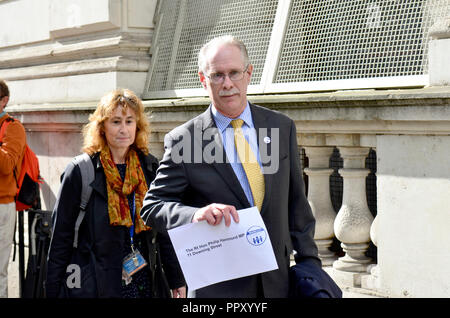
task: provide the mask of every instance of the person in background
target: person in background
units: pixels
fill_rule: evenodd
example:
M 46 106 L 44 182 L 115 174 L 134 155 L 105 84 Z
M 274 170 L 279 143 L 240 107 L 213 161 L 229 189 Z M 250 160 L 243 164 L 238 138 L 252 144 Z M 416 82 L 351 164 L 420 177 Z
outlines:
M 192 222 L 205 221 L 213 226 L 224 221 L 226 226 L 239 221 L 238 210 L 256 206 L 260 212 L 268 231 L 278 265 L 277 270 L 217 283 L 194 291 L 197 297 L 288 297 L 290 254 L 295 250 L 295 262 L 309 262 L 320 269 L 321 263 L 314 240 L 315 220 L 305 194 L 300 165 L 295 122 L 281 113 L 249 103 L 247 99 L 247 90 L 253 71 L 244 42 L 232 36 L 222 36 L 211 40 L 201 48 L 198 59 L 200 81 L 211 99 L 211 105 L 204 113 L 169 132 L 165 138 L 165 152 L 156 177 L 146 195 L 141 214 L 147 225 L 163 229 L 169 229 Z M 215 139 L 221 148 L 215 152 L 213 162 L 206 155 Z M 263 156 L 262 147 L 272 150 L 266 152 L 271 156 Z M 225 159 L 217 154 L 223 152 Z
M 9 89 L 5 81 L 0 79 L 0 181 L 0 277 L 0 298 L 8 298 L 8 267 L 10 254 L 13 241 L 16 216 L 16 210 L 15 199 L 17 192 L 17 184 L 15 176 L 20 174 L 21 164 L 25 152 L 26 138 L 26 134 L 23 126 L 18 120 L 13 120 L 4 110 L 9 101 Z M 11 122 L 6 126 L 7 120 Z
M 96 110 L 89 118 L 89 122 L 83 129 L 84 141 L 83 151 L 89 155 L 95 170 L 95 179 L 92 184 L 93 190 L 86 209 L 86 214 L 80 226 L 78 248 L 73 247 L 75 223 L 80 209 L 80 198 L 82 185 L 80 166 L 70 162 L 64 173 L 53 213 L 53 232 L 49 249 L 46 288 L 46 297 L 72 297 L 93 298 L 97 297 L 130 298 L 144 298 L 159 297 L 159 292 L 153 289 L 159 284 L 154 281 L 153 264 L 155 256 L 150 246 L 155 236 L 160 248 L 162 263 L 173 297 L 185 297 L 186 291 L 184 279 L 173 249 L 166 231 L 156 232 L 144 223 L 139 214 L 143 199 L 150 183 L 154 179 L 158 165 L 157 159 L 149 153 L 149 123 L 142 102 L 132 91 L 125 89 L 117 89 L 105 95 L 100 101 Z M 75 264 L 80 268 L 81 286 L 70 285 L 72 272 L 68 266 Z

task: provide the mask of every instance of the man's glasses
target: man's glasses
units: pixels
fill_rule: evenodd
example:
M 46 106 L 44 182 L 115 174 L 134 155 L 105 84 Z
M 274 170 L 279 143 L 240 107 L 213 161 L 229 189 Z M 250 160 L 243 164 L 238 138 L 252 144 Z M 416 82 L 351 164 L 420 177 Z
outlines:
M 227 74 L 221 73 L 211 73 L 210 75 L 206 75 L 206 77 L 208 77 L 212 83 L 216 84 L 220 84 L 224 82 L 226 77 L 228 76 L 231 81 L 238 81 L 243 79 L 244 75 L 244 74 L 247 70 L 249 65 L 247 65 L 243 71 L 231 71 L 231 72 Z

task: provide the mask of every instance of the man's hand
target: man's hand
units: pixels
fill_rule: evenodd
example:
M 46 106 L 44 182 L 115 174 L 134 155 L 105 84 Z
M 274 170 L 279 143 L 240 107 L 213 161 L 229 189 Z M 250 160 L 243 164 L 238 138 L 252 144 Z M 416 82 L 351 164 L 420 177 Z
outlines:
M 239 217 L 236 209 L 234 206 L 228 205 L 223 204 L 213 203 L 198 210 L 194 215 L 192 221 L 194 223 L 201 221 L 206 220 L 208 224 L 213 225 L 217 225 L 221 222 L 223 217 L 225 220 L 225 225 L 228 226 L 231 224 L 231 217 L 237 224 L 239 221 Z
M 172 289 L 172 298 L 186 298 L 186 286 L 184 286 L 174 289 Z

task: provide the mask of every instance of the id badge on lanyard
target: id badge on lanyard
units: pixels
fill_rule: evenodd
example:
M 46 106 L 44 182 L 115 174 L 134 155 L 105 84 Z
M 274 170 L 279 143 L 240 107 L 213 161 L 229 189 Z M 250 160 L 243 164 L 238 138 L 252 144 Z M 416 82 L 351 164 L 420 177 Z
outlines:
M 134 232 L 135 206 L 135 196 L 133 192 L 133 198 L 132 202 L 133 202 L 131 211 L 132 215 L 132 225 L 130 228 L 130 234 L 131 248 L 132 252 L 124 258 L 123 262 L 122 271 L 122 278 L 127 286 L 132 280 L 132 275 L 133 275 L 147 265 L 147 263 L 141 254 L 134 246 Z

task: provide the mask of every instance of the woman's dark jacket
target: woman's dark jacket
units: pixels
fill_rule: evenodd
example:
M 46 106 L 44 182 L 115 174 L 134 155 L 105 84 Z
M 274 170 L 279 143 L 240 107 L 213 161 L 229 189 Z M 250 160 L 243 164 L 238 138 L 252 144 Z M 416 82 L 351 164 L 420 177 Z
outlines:
M 120 298 L 122 285 L 122 268 L 124 244 L 129 236 L 129 228 L 122 226 L 110 226 L 107 208 L 107 201 L 106 178 L 99 157 L 99 152 L 91 158 L 94 166 L 95 174 L 95 179 L 92 184 L 93 190 L 86 210 L 86 214 L 79 230 L 79 239 L 78 248 L 73 248 L 74 231 L 75 223 L 79 213 L 81 189 L 82 186 L 80 168 L 72 162 L 68 165 L 64 173 L 53 213 L 53 232 L 49 250 L 46 284 L 46 297 L 108 297 Z M 174 251 L 169 239 L 167 233 L 157 233 L 157 239 L 161 251 L 160 255 L 169 286 L 173 289 L 183 286 L 185 282 Z M 150 154 L 146 156 L 138 152 L 141 165 L 148 185 L 155 179 L 158 160 Z M 70 276 L 76 272 L 72 268 L 66 269 L 71 264 L 77 264 L 81 270 L 81 288 L 68 288 L 64 285 L 68 279 L 74 282 Z M 155 234 L 154 230 L 138 233 L 150 245 Z M 150 256 L 144 255 L 148 262 Z

